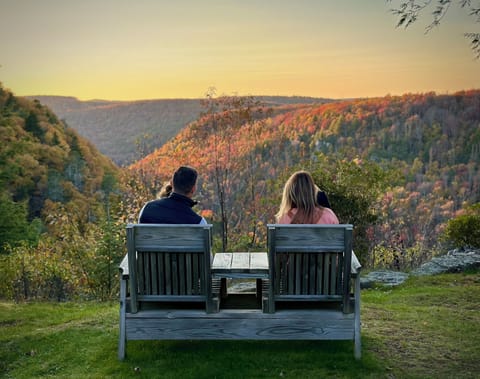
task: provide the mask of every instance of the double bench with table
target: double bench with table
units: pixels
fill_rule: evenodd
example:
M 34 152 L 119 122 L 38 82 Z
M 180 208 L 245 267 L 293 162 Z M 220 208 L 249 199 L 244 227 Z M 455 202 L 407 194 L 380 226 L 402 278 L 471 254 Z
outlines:
M 127 340 L 192 340 L 196 339 L 217 340 L 231 339 L 256 340 L 354 340 L 354 354 L 357 359 L 361 357 L 360 324 L 360 282 L 358 273 L 352 271 L 352 225 L 268 225 L 267 253 L 216 253 L 212 262 L 211 225 L 174 225 L 132 224 L 127 226 L 127 254 L 120 266 L 120 331 L 118 357 L 124 360 Z M 226 282 L 229 277 L 256 280 L 256 303 L 242 302 L 242 296 L 237 296 L 236 307 L 230 307 L 229 303 L 236 295 L 227 293 Z

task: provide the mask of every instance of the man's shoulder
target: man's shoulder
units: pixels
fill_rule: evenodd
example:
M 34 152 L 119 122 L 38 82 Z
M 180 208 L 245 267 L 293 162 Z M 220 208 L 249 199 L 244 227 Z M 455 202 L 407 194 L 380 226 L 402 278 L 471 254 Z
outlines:
M 169 203 L 168 198 L 158 198 L 160 199 L 156 199 L 148 201 L 146 205 L 160 205 Z

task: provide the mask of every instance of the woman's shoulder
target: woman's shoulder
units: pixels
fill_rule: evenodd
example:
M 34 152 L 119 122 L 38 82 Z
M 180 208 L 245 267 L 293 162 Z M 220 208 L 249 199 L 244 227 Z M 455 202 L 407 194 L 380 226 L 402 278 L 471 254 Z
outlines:
M 336 216 L 334 212 L 331 208 L 323 207 L 323 209 L 322 209 L 324 213 L 325 213 Z
M 339 224 L 339 222 L 338 218 L 334 212 L 329 208 L 323 208 L 322 210 L 322 214 L 318 222 L 316 223 L 321 224 Z
M 278 224 L 290 224 L 294 215 L 295 215 L 296 211 L 297 210 L 291 209 L 290 211 L 282 215 L 277 221 Z

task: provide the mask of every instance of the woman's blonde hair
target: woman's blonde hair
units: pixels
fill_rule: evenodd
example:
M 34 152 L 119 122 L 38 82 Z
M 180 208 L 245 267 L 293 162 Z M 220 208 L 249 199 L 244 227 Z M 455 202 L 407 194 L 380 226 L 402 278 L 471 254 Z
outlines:
M 277 221 L 284 215 L 294 208 L 298 208 L 295 215 L 292 219 L 292 223 L 304 224 L 315 223 L 314 217 L 317 206 L 316 198 L 318 190 L 311 175 L 306 171 L 298 171 L 291 175 L 284 186 L 282 199 L 279 211 L 276 215 Z
M 173 188 L 170 182 L 166 182 L 160 191 L 157 196 L 159 198 L 164 198 L 169 197 L 173 190 Z

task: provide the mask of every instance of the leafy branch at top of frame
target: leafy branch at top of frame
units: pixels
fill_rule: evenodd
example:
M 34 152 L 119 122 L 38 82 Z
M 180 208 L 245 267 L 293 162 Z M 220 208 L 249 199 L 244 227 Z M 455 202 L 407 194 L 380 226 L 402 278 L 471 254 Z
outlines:
M 452 4 L 452 0 L 436 0 L 438 1 L 426 0 L 421 1 L 415 0 L 410 0 L 406 1 L 402 1 L 397 7 L 390 10 L 392 14 L 398 17 L 396 27 L 402 27 L 406 28 L 417 21 L 423 11 L 433 5 L 432 16 L 432 21 L 425 27 L 425 33 L 428 33 L 432 29 L 440 24 L 449 10 Z M 468 10 L 468 14 L 478 23 L 480 22 L 480 1 L 475 2 L 471 0 L 459 0 L 458 3 L 461 8 Z M 464 37 L 469 40 L 471 49 L 476 59 L 480 59 L 480 33 L 468 32 L 470 33 L 464 33 Z M 385 0 L 390 3 L 392 0 Z

